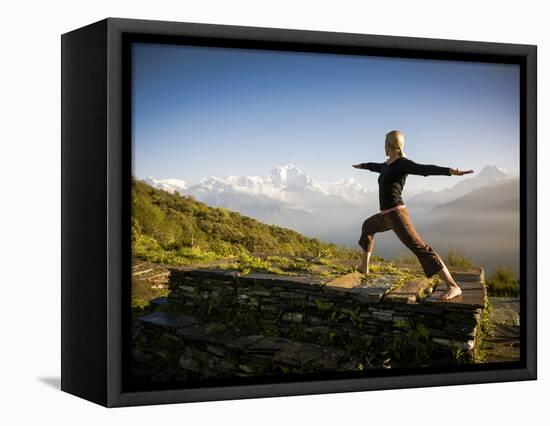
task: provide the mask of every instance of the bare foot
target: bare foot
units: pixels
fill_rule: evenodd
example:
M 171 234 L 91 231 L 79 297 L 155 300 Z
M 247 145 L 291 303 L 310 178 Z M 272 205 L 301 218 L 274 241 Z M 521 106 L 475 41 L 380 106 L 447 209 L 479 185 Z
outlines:
M 462 294 L 462 292 L 459 286 L 451 286 L 446 292 L 439 297 L 439 300 L 449 300 Z
M 357 268 L 359 272 L 364 274 L 368 274 L 368 270 L 367 269 L 362 267 L 363 266 L 360 266 Z

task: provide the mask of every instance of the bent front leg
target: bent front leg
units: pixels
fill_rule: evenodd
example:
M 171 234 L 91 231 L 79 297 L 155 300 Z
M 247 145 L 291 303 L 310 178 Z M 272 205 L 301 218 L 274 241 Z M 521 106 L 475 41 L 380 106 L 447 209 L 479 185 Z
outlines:
M 368 273 L 368 268 L 370 257 L 374 247 L 374 237 L 376 233 L 386 231 L 392 228 L 388 225 L 380 213 L 378 213 L 363 221 L 361 236 L 358 243 L 363 250 L 362 255 L 362 262 L 358 269 L 363 273 Z

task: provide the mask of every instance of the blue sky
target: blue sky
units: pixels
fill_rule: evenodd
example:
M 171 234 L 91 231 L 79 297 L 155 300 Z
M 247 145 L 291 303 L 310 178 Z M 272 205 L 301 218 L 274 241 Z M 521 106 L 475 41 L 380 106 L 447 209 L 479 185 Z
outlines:
M 148 44 L 133 45 L 133 172 L 136 177 L 178 178 L 192 183 L 205 176 L 252 175 L 267 176 L 273 167 L 293 163 L 320 182 L 330 182 L 351 177 L 375 190 L 377 174 L 352 168 L 351 164 L 370 161 L 384 162 L 384 136 L 389 130 L 400 129 L 405 133 L 405 151 L 408 157 L 419 163 L 479 170 L 485 165 L 492 164 L 516 173 L 519 169 L 519 67 L 514 65 L 356 56 L 345 55 Z M 439 189 L 453 185 L 465 177 L 434 177 L 408 176 L 408 189 Z

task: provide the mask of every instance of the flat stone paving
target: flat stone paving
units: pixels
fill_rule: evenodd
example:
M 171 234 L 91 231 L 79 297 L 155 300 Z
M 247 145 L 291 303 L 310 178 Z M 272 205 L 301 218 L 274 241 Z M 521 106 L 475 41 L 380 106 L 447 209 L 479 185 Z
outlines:
M 386 293 L 394 286 L 397 279 L 395 274 L 388 274 L 372 277 L 366 275 L 359 272 L 348 273 L 331 280 L 326 283 L 327 288 L 338 290 L 348 291 L 359 298 L 362 302 L 369 303 L 374 303 L 379 302 Z
M 332 287 L 344 289 L 350 289 L 361 285 L 361 284 L 365 275 L 359 272 L 348 273 L 349 274 L 342 275 L 334 279 L 333 279 L 326 283 L 327 286 Z
M 423 299 L 426 295 L 426 293 L 431 293 L 433 281 L 425 277 L 417 277 L 405 283 L 400 287 L 394 290 L 391 290 L 384 298 L 385 300 L 404 303 L 414 303 Z
M 324 284 L 329 280 L 326 278 L 307 275 L 281 275 L 270 273 L 251 272 L 244 274 L 239 271 L 233 269 L 213 268 L 196 269 L 174 268 L 171 272 L 187 275 L 191 277 L 212 278 L 222 278 L 237 279 L 244 282 L 249 281 L 261 280 L 263 284 L 271 284 L 274 286 L 286 285 L 290 286 L 303 284 L 306 285 L 319 285 Z
M 173 328 L 177 329 L 189 326 L 197 322 L 195 318 L 188 316 L 176 313 L 170 312 L 155 312 L 150 314 L 143 317 L 138 318 L 138 321 L 162 327 Z
M 345 356 L 345 352 L 335 348 L 326 348 L 316 345 L 302 342 L 298 342 L 283 338 L 260 335 L 239 335 L 233 332 L 213 333 L 208 333 L 206 325 L 198 323 L 196 319 L 186 315 L 172 312 L 156 312 L 137 319 L 142 323 L 151 326 L 172 329 L 176 329 L 176 334 L 190 341 L 202 341 L 206 343 L 216 343 L 231 351 L 249 355 L 268 355 L 276 361 L 290 366 L 299 367 L 307 366 L 314 369 L 323 370 L 336 368 L 339 360 Z
M 485 308 L 487 301 L 487 295 L 486 288 L 483 282 L 466 282 L 456 281 L 462 291 L 462 294 L 450 300 L 438 300 L 447 290 L 445 283 L 440 283 L 434 290 L 432 294 L 424 300 L 424 303 L 437 303 L 460 307 L 469 307 L 473 309 Z
M 507 297 L 498 297 L 492 296 L 489 297 L 492 309 L 490 310 L 489 319 L 498 324 L 512 326 L 520 326 L 520 303 L 519 298 Z
M 489 297 L 491 305 L 489 316 L 490 325 L 488 335 L 484 338 L 483 347 L 486 354 L 486 362 L 507 362 L 520 360 L 520 303 L 519 298 L 503 297 L 493 297 Z
M 485 282 L 485 275 L 483 267 L 454 267 L 449 267 L 449 271 L 455 281 L 465 282 L 469 282 L 471 281 L 475 282 L 480 281 Z
M 384 300 L 403 303 L 416 303 L 421 302 L 431 304 L 436 303 L 447 304 L 458 307 L 468 307 L 473 309 L 484 308 L 488 299 L 484 282 L 484 270 L 480 267 L 449 267 L 450 272 L 463 291 L 462 295 L 446 301 L 439 300 L 440 296 L 446 291 L 446 286 L 442 283 L 432 290 L 432 280 L 425 277 L 417 277 L 403 284 L 400 288 L 392 290 L 398 277 L 394 274 L 377 275 L 373 277 L 357 272 L 348 273 L 331 279 L 306 275 L 282 275 L 255 272 L 244 274 L 234 270 L 214 268 L 196 269 L 177 269 L 182 273 L 195 277 L 214 278 L 224 277 L 229 278 L 237 278 L 243 281 L 261 280 L 263 284 L 270 283 L 275 286 L 318 285 L 325 285 L 328 289 L 340 291 L 348 291 L 365 303 L 375 303 Z M 429 296 L 425 296 L 431 292 Z

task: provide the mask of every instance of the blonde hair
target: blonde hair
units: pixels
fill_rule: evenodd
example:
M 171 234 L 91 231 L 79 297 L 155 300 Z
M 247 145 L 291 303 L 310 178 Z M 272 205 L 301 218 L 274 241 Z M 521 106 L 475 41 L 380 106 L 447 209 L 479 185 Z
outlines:
M 401 157 L 406 157 L 406 156 L 403 150 L 404 145 L 405 141 L 404 136 L 402 132 L 398 130 L 394 130 L 387 133 L 385 141 L 388 145 L 390 149 L 396 150 Z

